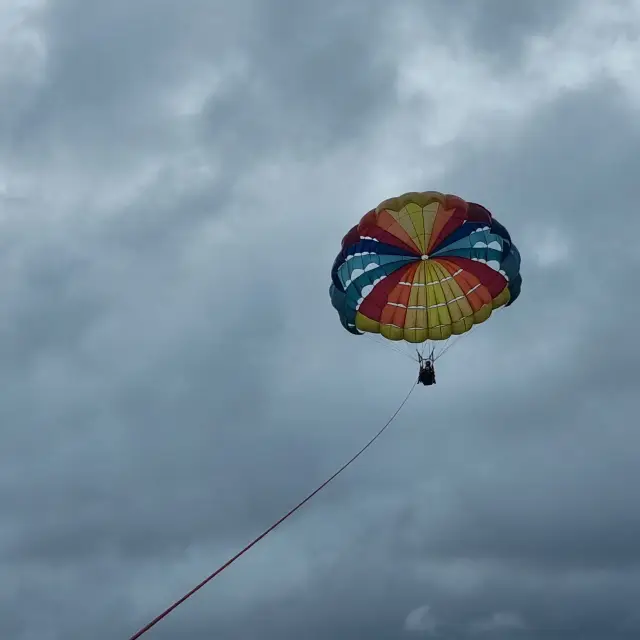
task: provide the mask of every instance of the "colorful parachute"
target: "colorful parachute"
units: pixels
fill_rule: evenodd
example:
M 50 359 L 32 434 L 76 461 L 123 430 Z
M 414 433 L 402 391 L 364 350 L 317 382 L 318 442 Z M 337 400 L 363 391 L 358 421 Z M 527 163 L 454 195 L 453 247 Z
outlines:
M 521 286 L 520 255 L 507 230 L 481 205 L 466 201 L 456 196 L 437 192 L 414 192 L 384 201 L 365 215 L 342 239 L 342 249 L 335 259 L 331 273 L 330 297 L 343 325 L 352 334 L 378 333 L 390 340 L 422 343 L 428 340 L 445 340 L 468 331 L 475 325 L 486 321 L 497 308 L 511 305 L 519 295 Z

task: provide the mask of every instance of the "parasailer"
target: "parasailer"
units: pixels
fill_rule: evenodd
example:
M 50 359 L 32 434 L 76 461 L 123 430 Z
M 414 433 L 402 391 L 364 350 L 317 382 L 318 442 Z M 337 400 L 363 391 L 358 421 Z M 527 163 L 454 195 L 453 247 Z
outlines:
M 418 382 L 419 382 L 426 386 L 436 384 L 434 359 L 433 352 L 425 360 L 420 353 L 418 353 L 419 365 L 419 371 Z
M 512 305 L 521 291 L 520 255 L 508 232 L 485 207 L 450 194 L 429 191 L 409 193 L 384 201 L 364 215 L 345 235 L 331 271 L 330 297 L 344 328 L 354 335 L 378 334 L 387 340 L 427 345 L 430 341 L 439 342 L 464 334 L 490 317 L 495 309 Z M 432 351 L 426 360 L 419 353 L 420 381 L 428 386 L 435 383 L 434 359 Z

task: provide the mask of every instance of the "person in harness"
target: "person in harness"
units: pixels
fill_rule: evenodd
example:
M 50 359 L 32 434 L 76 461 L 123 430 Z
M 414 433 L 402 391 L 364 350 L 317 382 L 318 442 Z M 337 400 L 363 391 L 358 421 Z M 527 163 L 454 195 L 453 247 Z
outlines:
M 429 357 L 425 359 L 419 354 L 418 354 L 420 369 L 419 371 L 418 382 L 426 386 L 434 385 L 436 382 L 433 353 L 433 350 Z

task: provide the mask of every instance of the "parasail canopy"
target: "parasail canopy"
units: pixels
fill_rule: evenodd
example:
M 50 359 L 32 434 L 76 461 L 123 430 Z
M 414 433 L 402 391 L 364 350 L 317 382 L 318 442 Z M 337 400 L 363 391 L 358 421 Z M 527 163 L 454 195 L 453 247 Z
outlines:
M 520 255 L 506 228 L 498 222 L 486 208 L 453 195 L 430 191 L 409 193 L 384 201 L 370 211 L 345 235 L 331 271 L 330 297 L 342 324 L 351 333 L 357 335 L 364 333 L 380 334 L 388 340 L 416 343 L 447 340 L 453 335 L 461 335 L 488 319 L 494 310 L 511 305 L 519 297 L 521 286 Z

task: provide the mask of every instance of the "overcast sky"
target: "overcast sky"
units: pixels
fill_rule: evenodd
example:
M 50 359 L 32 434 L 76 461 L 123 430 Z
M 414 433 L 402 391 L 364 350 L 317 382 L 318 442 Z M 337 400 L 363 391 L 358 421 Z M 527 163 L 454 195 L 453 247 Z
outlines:
M 416 378 L 415 365 L 395 352 L 345 332 L 329 300 L 330 268 L 343 234 L 377 202 L 410 190 L 439 190 L 484 204 L 509 229 L 523 256 L 521 298 L 457 344 L 438 364 L 438 386 L 417 389 L 389 432 L 325 492 L 144 637 L 149 640 L 387 640 L 460 639 L 611 640 L 640 637 L 640 440 L 637 414 L 640 350 L 637 334 L 640 218 L 636 183 L 640 169 L 640 0 L 513 0 L 0 0 L 0 637 L 4 640 L 125 640 L 269 525 L 351 456 L 390 417 Z

